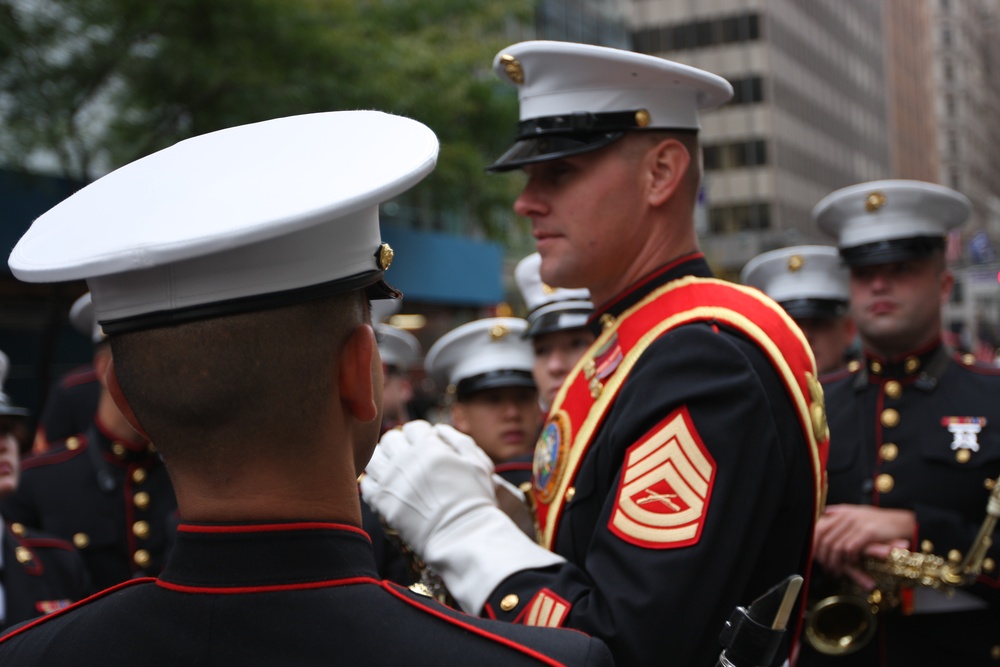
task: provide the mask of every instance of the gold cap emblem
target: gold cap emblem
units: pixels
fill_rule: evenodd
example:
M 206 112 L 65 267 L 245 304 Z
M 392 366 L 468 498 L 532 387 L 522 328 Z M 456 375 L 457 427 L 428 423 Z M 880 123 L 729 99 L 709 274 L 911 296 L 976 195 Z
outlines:
M 554 294 L 557 289 L 545 283 L 541 283 L 541 287 L 543 294 L 548 295 Z
M 801 255 L 793 255 L 788 258 L 788 270 L 791 272 L 797 272 L 804 266 L 805 260 Z
M 524 84 L 524 74 L 523 69 L 519 61 L 511 55 L 507 54 L 500 55 L 500 61 L 502 64 L 505 72 L 514 84 Z
M 865 209 L 869 212 L 875 212 L 885 206 L 886 202 L 886 197 L 884 193 L 880 191 L 875 191 L 868 195 L 865 201 Z
M 506 326 L 502 324 L 496 324 L 490 328 L 489 333 L 491 341 L 497 341 L 502 339 L 507 336 L 510 332 Z
M 380 246 L 376 254 L 378 266 L 383 271 L 388 269 L 393 260 L 394 252 L 388 244 L 383 242 Z
M 645 109 L 641 109 L 635 112 L 635 121 L 638 127 L 647 127 L 651 121 L 651 117 L 649 112 Z

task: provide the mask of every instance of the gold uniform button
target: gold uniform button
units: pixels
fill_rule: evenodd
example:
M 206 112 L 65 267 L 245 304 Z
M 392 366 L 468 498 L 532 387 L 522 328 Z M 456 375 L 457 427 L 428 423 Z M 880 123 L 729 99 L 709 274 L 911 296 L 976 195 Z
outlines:
M 112 446 L 112 452 L 116 457 L 120 459 L 124 458 L 126 451 L 125 446 L 118 442 L 114 442 Z
M 853 360 L 848 363 L 847 368 L 849 372 L 855 372 L 859 370 L 861 366 L 861 362 L 857 360 Z
M 882 366 L 880 362 L 874 361 L 870 365 L 870 371 L 874 374 L 880 374 L 882 371 Z
M 892 399 L 897 399 L 901 396 L 902 388 L 900 383 L 894 380 L 890 380 L 885 384 L 884 389 L 886 396 Z
M 971 458 L 971 452 L 966 449 L 958 449 L 955 454 L 956 460 L 960 463 L 967 463 Z
M 80 444 L 80 439 L 74 436 L 69 438 L 65 441 L 65 445 L 66 449 L 70 451 L 74 451 L 79 448 Z
M 881 446 L 880 451 L 880 455 L 883 461 L 892 462 L 898 457 L 898 446 L 893 443 L 886 443 Z
M 134 495 L 133 500 L 135 505 L 138 509 L 143 510 L 149 506 L 150 502 L 150 497 L 148 493 L 144 492 L 139 492 Z
M 894 478 L 888 474 L 884 473 L 876 476 L 876 488 L 879 493 L 889 493 L 894 487 Z
M 132 473 L 132 477 L 133 483 L 138 484 L 142 484 L 147 478 L 147 473 L 145 469 L 141 468 L 136 468 Z
M 149 453 L 153 454 L 157 453 L 157 449 L 153 442 L 148 442 L 147 445 L 147 449 Z
M 133 555 L 133 562 L 140 567 L 144 567 L 149 564 L 151 558 L 150 554 L 147 550 L 143 549 L 138 549 Z
M 518 605 L 519 601 L 519 597 L 515 594 L 510 594 L 505 596 L 504 596 L 500 603 L 500 607 L 502 611 L 507 612 L 512 610 Z
M 26 529 L 24 525 L 20 523 L 16 522 L 10 525 L 11 532 L 16 536 L 22 537 L 26 534 Z
M 971 354 L 966 354 L 962 356 L 962 361 L 965 365 L 970 366 L 974 365 L 976 360 L 975 356 Z
M 575 487 L 569 487 L 566 492 L 565 502 L 570 502 L 574 498 L 576 491 Z
M 919 359 L 915 357 L 910 357 L 905 360 L 904 365 L 904 369 L 906 373 L 911 374 L 915 372 L 919 369 L 921 364 Z
M 15 555 L 18 562 L 23 564 L 28 563 L 32 561 L 32 555 L 31 551 L 27 548 L 22 546 L 18 546 L 15 550 Z
M 149 522 L 140 520 L 134 523 L 132 527 L 133 534 L 140 539 L 145 539 L 149 536 L 150 530 Z
M 77 532 L 72 537 L 72 541 L 76 548 L 80 549 L 84 549 L 88 547 L 90 543 L 90 538 L 86 533 L 82 532 Z
M 932 553 L 934 550 L 934 546 L 931 540 L 923 540 L 920 545 L 920 548 L 923 553 Z
M 898 425 L 900 421 L 900 415 L 898 411 L 889 407 L 881 413 L 880 419 L 883 426 L 887 428 L 892 428 Z
M 947 557 L 950 563 L 957 563 L 961 562 L 962 558 L 961 552 L 955 549 L 953 549 L 948 552 Z
M 991 558 L 984 559 L 982 567 L 984 572 L 992 573 L 995 567 L 995 561 Z

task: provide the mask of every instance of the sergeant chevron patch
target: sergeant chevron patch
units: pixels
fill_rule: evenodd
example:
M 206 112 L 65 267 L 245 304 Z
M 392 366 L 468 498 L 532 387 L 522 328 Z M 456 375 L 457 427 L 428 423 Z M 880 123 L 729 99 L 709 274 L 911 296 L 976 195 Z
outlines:
M 695 544 L 699 540 L 714 481 L 715 463 L 699 437 L 686 408 L 681 408 L 670 415 L 627 451 L 615 507 L 609 522 L 609 530 L 625 541 L 641 547 L 659 549 L 675 548 Z
M 569 602 L 547 589 L 542 589 L 535 596 L 528 605 L 524 613 L 523 624 L 541 627 L 560 627 L 571 607 Z

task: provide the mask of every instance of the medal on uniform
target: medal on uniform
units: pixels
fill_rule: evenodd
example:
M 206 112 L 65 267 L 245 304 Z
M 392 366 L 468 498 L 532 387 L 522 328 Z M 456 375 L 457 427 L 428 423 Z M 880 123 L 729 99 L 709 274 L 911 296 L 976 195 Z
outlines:
M 965 450 L 973 452 L 978 452 L 980 448 L 977 437 L 987 422 L 986 417 L 969 417 L 947 416 L 941 418 L 941 424 L 954 436 L 950 448 L 955 451 Z

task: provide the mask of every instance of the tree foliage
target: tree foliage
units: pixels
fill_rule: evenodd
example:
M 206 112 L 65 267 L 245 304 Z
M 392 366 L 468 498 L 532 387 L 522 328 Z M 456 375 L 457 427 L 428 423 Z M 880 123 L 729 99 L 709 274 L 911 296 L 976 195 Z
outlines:
M 488 235 L 496 237 L 506 222 L 516 183 L 508 178 L 487 178 L 482 169 L 508 145 L 516 112 L 516 96 L 493 76 L 489 66 L 496 51 L 517 37 L 517 26 L 530 19 L 530 0 L 501 3 L 472 3 L 462 0 L 63 0 L 0 0 L 0 163 L 23 168 L 42 151 L 55 156 L 61 175 L 85 180 L 190 136 L 234 125 L 288 115 L 338 109 L 374 108 L 413 117 L 433 128 L 443 144 L 436 172 L 408 195 L 409 209 L 424 215 L 450 214 L 477 221 Z

